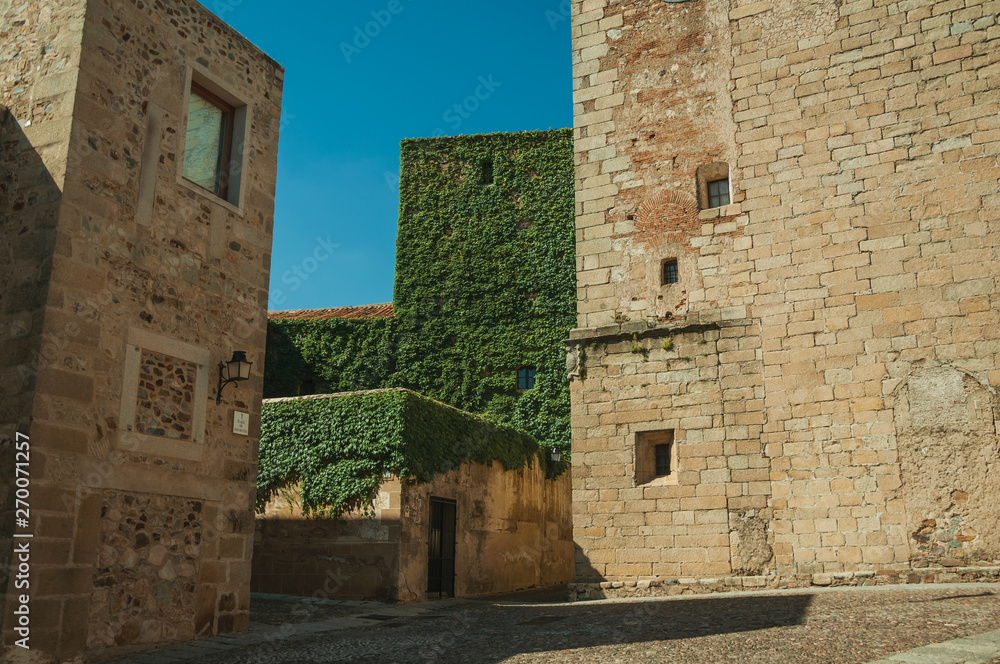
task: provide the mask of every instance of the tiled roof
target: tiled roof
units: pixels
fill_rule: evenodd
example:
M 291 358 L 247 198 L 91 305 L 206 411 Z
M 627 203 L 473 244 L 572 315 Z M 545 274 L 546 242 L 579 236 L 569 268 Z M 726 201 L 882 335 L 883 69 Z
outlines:
M 371 318 L 393 318 L 393 304 L 389 303 L 319 309 L 292 310 L 280 311 L 268 311 L 269 320 L 301 320 L 343 318 L 348 319 Z

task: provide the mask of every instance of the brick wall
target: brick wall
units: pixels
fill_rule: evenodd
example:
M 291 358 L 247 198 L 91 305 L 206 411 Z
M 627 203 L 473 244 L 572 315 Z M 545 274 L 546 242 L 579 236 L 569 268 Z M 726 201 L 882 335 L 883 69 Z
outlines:
M 995 416 L 1000 309 L 995 293 L 1000 222 L 1000 53 L 999 2 L 868 0 L 812 3 L 699 0 L 684 2 L 586 0 L 574 3 L 574 38 L 579 306 L 572 347 L 584 355 L 573 389 L 575 537 L 579 547 L 578 576 L 595 578 L 853 571 L 1000 558 L 995 493 L 979 469 L 997 460 Z M 634 486 L 634 436 L 639 431 L 674 427 L 679 455 L 677 486 Z M 718 161 L 729 165 L 731 205 L 698 210 L 697 168 Z M 679 260 L 680 283 L 660 286 L 657 270 L 666 257 Z M 955 405 L 951 416 L 933 410 L 941 400 Z M 654 340 L 669 337 L 675 342 L 668 352 Z

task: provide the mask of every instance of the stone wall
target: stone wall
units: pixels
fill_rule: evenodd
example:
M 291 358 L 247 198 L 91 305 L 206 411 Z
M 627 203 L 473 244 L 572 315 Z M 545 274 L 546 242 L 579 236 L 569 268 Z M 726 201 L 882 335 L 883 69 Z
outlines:
M 336 519 L 319 516 L 308 518 L 301 513 L 297 489 L 285 490 L 267 505 L 264 513 L 257 516 L 251 584 L 252 591 L 335 599 L 396 600 L 400 565 L 400 481 L 393 479 L 383 483 L 371 509 L 350 512 Z
M 72 661 L 86 651 L 111 645 L 133 647 L 247 628 L 253 499 L 280 105 L 282 69 L 196 3 L 174 0 L 156 4 L 79 0 L 63 4 L 44 3 L 15 30 L 49 29 L 35 49 L 8 32 L 3 45 L 24 44 L 24 55 L 41 53 L 45 67 L 63 67 L 34 84 L 34 100 L 63 91 L 59 103 L 16 106 L 16 120 L 50 123 L 52 133 L 23 132 L 36 149 L 53 140 L 53 165 L 42 148 L 41 160 L 62 193 L 40 264 L 52 267 L 44 287 L 44 315 L 34 315 L 30 301 L 12 306 L 14 314 L 43 325 L 32 349 L 40 358 L 33 397 L 19 402 L 12 422 L 30 419 L 32 494 L 32 646 L 59 661 Z M 233 158 L 239 195 L 224 201 L 181 178 L 188 92 L 193 78 L 246 108 L 245 123 L 235 129 L 246 136 Z M 160 525 L 168 554 L 140 544 L 138 535 L 122 548 L 113 543 L 118 523 L 111 496 L 127 496 L 150 505 L 202 505 L 198 519 Z M 250 381 L 228 389 L 216 406 L 216 366 L 236 349 L 245 350 L 255 364 Z M 140 399 L 140 359 L 155 356 L 183 371 L 153 378 L 162 392 L 157 399 Z M 165 596 L 191 592 L 193 613 L 162 609 Z M 232 434 L 233 412 L 251 413 L 251 437 Z M 145 591 L 123 615 L 115 597 Z M 160 581 L 170 565 L 177 575 L 164 591 Z M 5 616 L 4 642 L 10 644 L 9 616 Z M 8 105 L 20 93 L 4 89 Z
M 404 485 L 401 499 L 402 531 L 399 589 L 399 600 L 407 601 L 427 599 L 428 538 L 430 523 L 430 501 L 431 497 L 456 501 L 455 597 L 470 597 L 559 584 L 572 580 L 571 480 L 569 472 L 549 481 L 539 464 L 506 472 L 498 462 L 488 466 L 477 463 L 466 463 L 459 468 L 438 476 L 430 483 L 412 486 Z
M 507 472 L 497 463 L 490 466 L 471 462 L 437 477 L 428 484 L 410 485 L 395 478 L 384 482 L 371 509 L 354 511 L 337 519 L 301 515 L 296 489 L 272 500 L 258 518 L 252 581 L 253 591 L 341 599 L 370 599 L 408 601 L 427 599 L 430 497 L 456 501 L 456 540 L 455 597 L 469 597 L 560 584 L 573 579 L 573 550 L 570 517 L 570 480 L 568 474 L 549 481 L 538 466 Z
M 14 527 L 14 441 L 17 433 L 27 433 L 39 370 L 47 362 L 57 361 L 67 342 L 64 334 L 50 335 L 43 344 L 42 330 L 67 161 L 72 110 L 84 19 L 83 7 L 77 2 L 40 1 L 0 5 L 0 137 L 0 474 L 0 588 L 0 625 L 8 628 L 6 603 Z
M 685 575 L 805 574 L 903 570 L 946 561 L 978 564 L 997 557 L 996 463 L 997 449 L 993 395 L 1000 378 L 996 248 L 1000 242 L 1000 30 L 997 1 L 851 0 L 810 2 L 583 0 L 573 4 L 579 306 L 571 349 L 583 358 L 573 384 L 575 538 L 579 578 L 610 581 Z M 679 458 L 674 486 L 635 485 L 636 433 L 672 428 Z M 702 175 L 729 171 L 730 205 L 708 209 L 700 188 Z M 665 258 L 678 260 L 680 283 L 661 285 L 659 271 Z M 672 350 L 656 345 L 669 336 Z

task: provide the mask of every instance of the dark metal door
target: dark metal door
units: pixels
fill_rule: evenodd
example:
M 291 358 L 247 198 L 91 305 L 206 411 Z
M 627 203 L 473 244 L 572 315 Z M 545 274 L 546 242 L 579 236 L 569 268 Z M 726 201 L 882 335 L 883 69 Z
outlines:
M 454 597 L 456 525 L 456 505 L 454 501 L 430 498 L 430 520 L 428 574 L 428 596 L 447 597 Z

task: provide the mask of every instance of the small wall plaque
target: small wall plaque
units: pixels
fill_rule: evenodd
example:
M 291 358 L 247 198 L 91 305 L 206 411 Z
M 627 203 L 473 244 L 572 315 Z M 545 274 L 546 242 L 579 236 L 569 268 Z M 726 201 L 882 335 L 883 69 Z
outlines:
M 249 435 L 249 413 L 235 411 L 234 416 L 233 433 L 239 435 Z

